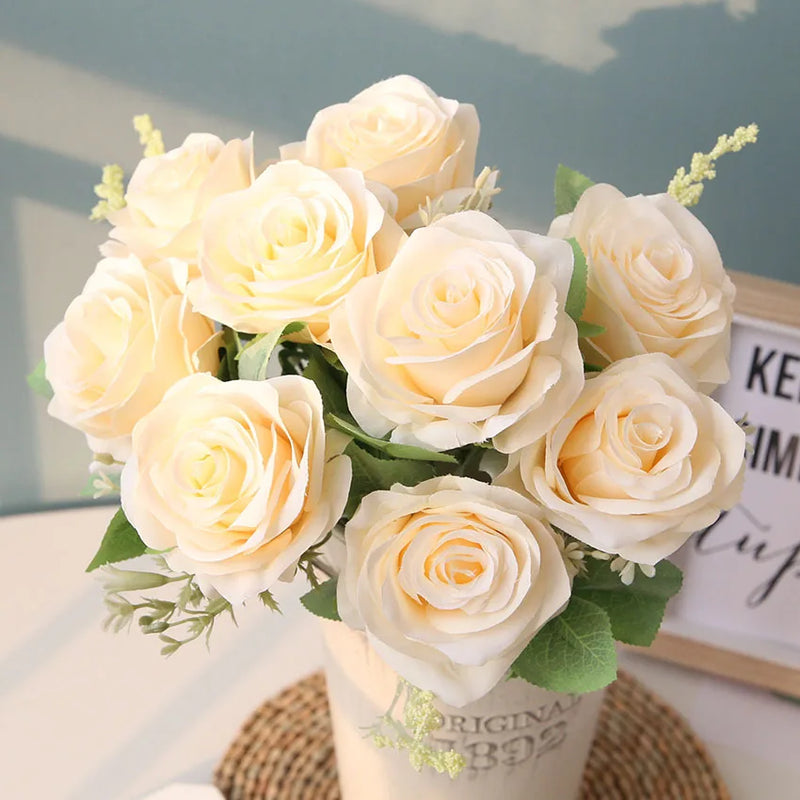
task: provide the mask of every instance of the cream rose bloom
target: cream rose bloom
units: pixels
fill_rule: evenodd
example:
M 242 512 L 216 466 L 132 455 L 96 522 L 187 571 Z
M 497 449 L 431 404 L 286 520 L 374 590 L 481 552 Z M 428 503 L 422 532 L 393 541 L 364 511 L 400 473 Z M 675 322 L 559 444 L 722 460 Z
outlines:
M 714 400 L 696 390 L 696 382 L 683 366 L 661 353 L 626 358 L 586 381 L 583 392 L 561 421 L 540 441 L 512 455 L 509 466 L 496 482 L 526 493 L 543 506 L 549 522 L 591 546 L 635 562 L 653 565 L 676 550 L 693 533 L 711 524 L 738 501 L 744 477 L 745 433 Z
M 634 355 L 652 352 L 665 352 L 690 368 L 707 393 L 729 379 L 728 356 L 735 289 L 725 271 L 715 242 L 701 222 L 668 194 L 628 197 L 608 184 L 596 184 L 584 192 L 572 214 L 559 217 L 551 224 L 550 235 L 577 238 L 589 261 L 588 298 L 583 318 L 606 327 L 606 332 L 589 340 L 600 356 L 611 362 Z
M 330 313 L 359 281 L 386 267 L 406 237 L 356 170 L 338 169 L 327 172 L 292 161 L 270 165 L 248 189 L 218 198 L 209 208 L 203 224 L 201 255 L 201 277 L 190 284 L 189 295 L 195 307 L 209 316 L 240 331 L 252 333 L 268 332 L 295 320 L 307 321 L 312 338 L 326 344 Z
M 338 607 L 341 619 L 351 627 L 364 630 L 373 647 L 389 666 L 416 686 L 434 691 L 446 703 L 460 707 L 486 694 L 503 676 L 537 631 L 568 603 L 572 586 L 551 528 L 543 520 L 541 510 L 516 492 L 461 477 L 447 476 L 429 480 L 410 488 L 399 485 L 366 496 L 345 529 L 347 560 L 338 580 Z
M 316 114 L 303 141 L 280 147 L 282 159 L 296 159 L 326 169 L 347 166 L 360 170 L 369 179 L 386 185 L 396 193 L 399 203 L 396 219 L 402 220 L 411 215 L 429 198 L 434 199 L 451 189 L 472 186 L 479 131 L 478 117 L 474 106 L 439 97 L 425 84 L 411 76 L 401 75 L 377 83 L 362 91 L 348 102 L 327 107 Z
M 245 140 L 234 139 L 226 143 L 214 135 L 203 133 L 194 133 L 189 135 L 181 146 L 161 155 L 142 159 L 130 178 L 125 196 L 127 206 L 108 215 L 113 227 L 110 236 L 126 245 L 142 259 L 180 258 L 189 265 L 192 276 L 196 275 L 201 220 L 211 202 L 218 196 L 248 187 L 253 179 L 252 136 Z M 113 249 L 104 254 L 113 255 Z
M 574 261 L 568 243 L 522 231 L 508 231 L 487 215 L 479 212 L 460 212 L 414 232 L 385 273 L 359 283 L 331 319 L 332 345 L 348 372 L 348 404 L 356 420 L 370 435 L 382 436 L 391 431 L 391 441 L 442 450 L 491 439 L 498 450 L 508 453 L 535 440 L 549 429 L 578 395 L 583 384 L 583 365 L 578 346 L 576 327 L 563 309 Z
M 320 394 L 312 382 L 298 376 L 283 376 L 264 381 L 220 381 L 209 375 L 195 375 L 175 384 L 159 405 L 134 428 L 132 456 L 121 473 L 121 502 L 126 515 L 148 547 L 164 551 L 170 569 L 195 574 L 205 593 L 210 586 L 232 603 L 240 603 L 271 587 L 285 573 L 294 569 L 300 556 L 328 533 L 338 520 L 348 497 L 351 463 L 326 442 Z
M 138 420 L 158 404 L 167 389 L 183 377 L 199 372 L 214 372 L 219 366 L 217 351 L 204 345 L 214 334 L 213 322 L 194 311 L 174 283 L 145 268 L 135 255 L 102 259 L 79 296 L 69 305 L 64 319 L 44 341 L 46 376 L 55 393 L 47 409 L 51 415 L 84 432 L 93 452 L 109 454 L 117 461 L 125 461 L 130 453 L 131 433 Z M 169 264 L 163 264 L 164 275 L 169 273 Z

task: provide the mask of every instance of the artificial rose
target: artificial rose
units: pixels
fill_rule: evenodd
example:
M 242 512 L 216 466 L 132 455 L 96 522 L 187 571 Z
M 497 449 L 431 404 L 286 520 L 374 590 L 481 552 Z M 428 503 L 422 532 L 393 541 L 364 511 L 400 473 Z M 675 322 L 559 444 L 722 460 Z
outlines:
M 652 565 L 676 550 L 694 532 L 708 526 L 738 501 L 744 476 L 745 433 L 718 403 L 696 389 L 696 382 L 686 368 L 663 354 L 649 354 L 623 360 L 587 380 L 582 394 L 560 422 L 537 443 L 512 455 L 507 469 L 496 482 L 527 493 L 542 506 L 552 524 L 593 547 L 635 562 Z
M 398 196 L 397 219 L 404 220 L 429 198 L 434 199 L 451 189 L 472 186 L 479 131 L 478 117 L 474 106 L 439 97 L 425 84 L 411 76 L 401 75 L 377 83 L 362 91 L 348 102 L 327 107 L 316 114 L 303 141 L 280 147 L 282 159 L 297 159 L 325 169 L 347 166 L 360 170 L 369 179 L 389 186 Z
M 576 238 L 587 256 L 589 267 L 588 294 L 584 318 L 605 327 L 605 332 L 589 340 L 600 356 L 610 362 L 634 355 L 661 351 L 673 357 L 691 369 L 706 393 L 727 381 L 734 286 L 726 274 L 715 242 L 701 222 L 668 194 L 628 197 L 608 184 L 596 184 L 585 191 L 572 214 L 559 217 L 551 224 L 550 235 Z
M 348 404 L 357 421 L 369 433 L 380 437 L 390 431 L 393 442 L 418 445 L 440 451 L 491 439 L 498 450 L 509 453 L 536 439 L 555 423 L 583 386 L 583 365 L 578 346 L 576 327 L 563 309 L 573 266 L 572 250 L 565 242 L 522 231 L 508 231 L 486 214 L 461 211 L 413 232 L 386 272 L 357 284 L 331 319 L 332 345 L 348 372 Z
M 45 340 L 44 350 L 47 378 L 55 392 L 47 410 L 51 415 L 84 432 L 93 451 L 108 454 L 118 461 L 125 461 L 129 455 L 131 434 L 137 421 L 158 404 L 167 389 L 183 377 L 198 372 L 215 372 L 219 364 L 216 348 L 202 346 L 215 334 L 212 322 L 192 309 L 185 297 L 172 282 L 159 277 L 156 271 L 145 268 L 135 255 L 102 259 L 79 296 L 69 305 L 64 319 Z
M 284 573 L 292 571 L 301 555 L 324 537 L 340 517 L 349 492 L 350 462 L 326 442 L 320 394 L 312 382 L 298 376 L 283 376 L 264 381 L 220 381 L 210 375 L 195 375 L 181 381 L 168 392 L 161 403 L 136 426 L 133 436 L 133 455 L 124 468 L 121 480 L 121 502 L 126 515 L 147 545 L 162 551 L 172 570 L 194 574 L 205 593 L 211 587 L 232 603 L 240 603 L 270 588 Z
M 313 339 L 326 344 L 330 313 L 360 280 L 386 267 L 406 237 L 375 195 L 367 189 L 363 175 L 352 169 L 319 170 L 296 161 L 274 163 L 247 189 L 218 198 L 209 208 L 203 224 L 201 255 L 201 277 L 190 284 L 189 294 L 195 307 L 215 320 L 247 333 L 267 332 L 298 319 L 307 322 Z
M 108 215 L 113 227 L 111 237 L 123 243 L 142 259 L 178 258 L 186 262 L 193 276 L 197 274 L 198 249 L 201 220 L 210 203 L 218 196 L 247 187 L 253 180 L 252 136 L 246 140 L 235 139 L 226 143 L 212 134 L 194 133 L 189 135 L 181 146 L 162 155 L 143 158 L 130 178 L 125 196 L 126 206 Z M 114 251 L 109 248 L 104 254 L 113 255 Z
M 572 586 L 551 528 L 543 519 L 540 508 L 515 492 L 462 477 L 444 476 L 408 488 L 400 485 L 367 495 L 345 528 L 346 562 L 338 581 L 338 609 L 343 621 L 351 627 L 364 630 L 373 647 L 389 666 L 414 685 L 434 691 L 445 703 L 460 706 L 484 696 L 500 680 L 537 631 L 568 603 Z

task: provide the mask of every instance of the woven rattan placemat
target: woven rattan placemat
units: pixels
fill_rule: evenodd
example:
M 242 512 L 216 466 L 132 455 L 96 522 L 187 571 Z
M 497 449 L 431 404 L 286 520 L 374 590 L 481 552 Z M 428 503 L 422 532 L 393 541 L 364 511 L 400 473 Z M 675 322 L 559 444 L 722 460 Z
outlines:
M 729 795 L 705 749 L 682 718 L 630 676 L 622 672 L 616 682 L 607 690 L 596 736 L 583 779 L 581 800 L 731 800 Z M 261 705 L 247 721 L 215 771 L 215 783 L 229 800 L 339 800 L 334 751 L 323 676 L 317 673 L 297 683 Z

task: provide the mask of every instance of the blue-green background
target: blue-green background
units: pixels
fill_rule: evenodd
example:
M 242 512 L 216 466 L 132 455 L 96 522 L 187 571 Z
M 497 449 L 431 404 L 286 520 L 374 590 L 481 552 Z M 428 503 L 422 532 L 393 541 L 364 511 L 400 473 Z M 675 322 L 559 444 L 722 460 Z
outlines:
M 376 80 L 404 71 L 420 77 L 442 95 L 476 104 L 483 124 L 478 161 L 502 168 L 504 189 L 495 210 L 514 225 L 545 226 L 552 214 L 552 172 L 560 161 L 630 193 L 662 191 L 678 166 L 687 164 L 693 151 L 710 149 L 718 135 L 755 120 L 761 127 L 760 143 L 719 162 L 720 172 L 695 211 L 715 236 L 728 267 L 798 283 L 797 232 L 798 136 L 800 132 L 800 4 L 795 0 L 741 0 L 737 3 L 667 0 L 608 0 L 608 7 L 645 7 L 618 26 L 597 32 L 608 52 L 603 63 L 583 64 L 572 37 L 592 24 L 592 1 L 476 3 L 471 0 L 429 0 L 438 13 L 472 17 L 470 32 L 448 32 L 420 20 L 398 3 L 345 0 L 238 1 L 223 3 L 208 0 L 0 1 L 0 67 L 13 82 L 19 51 L 103 77 L 190 110 L 226 120 L 223 136 L 266 130 L 280 142 L 300 139 L 316 109 L 346 99 Z M 60 482 L 43 484 L 40 466 L 50 457 L 46 426 L 33 448 L 36 408 L 22 377 L 41 355 L 24 337 L 37 311 L 21 301 L 24 282 L 51 298 L 36 325 L 51 328 L 92 269 L 103 231 L 75 257 L 28 264 L 14 209 L 20 198 L 85 215 L 102 160 L 82 160 L 3 132 L 0 123 L 0 309 L 3 380 L 0 386 L 0 514 L 72 501 L 83 484 L 87 453 L 78 436 L 70 440 L 67 462 L 75 465 Z M 72 97 L 69 79 L 64 79 L 56 120 L 74 132 L 76 119 L 91 132 L 97 110 L 84 96 Z M 187 132 L 179 111 L 161 121 L 168 146 L 179 143 Z M 137 147 L 128 129 L 119 129 L 120 159 L 132 167 Z M 539 39 L 548 36 L 548 57 L 525 47 L 525 37 Z M 21 108 L 0 96 L 0 119 L 12 120 Z M 499 26 L 514 32 L 516 47 L 491 34 Z M 37 97 L 26 97 L 28 115 Z

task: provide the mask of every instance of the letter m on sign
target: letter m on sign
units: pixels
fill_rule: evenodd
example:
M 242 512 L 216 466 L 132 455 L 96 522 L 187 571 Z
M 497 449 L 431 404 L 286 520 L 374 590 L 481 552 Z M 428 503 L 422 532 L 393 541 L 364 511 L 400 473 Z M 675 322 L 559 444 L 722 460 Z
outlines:
M 790 436 L 782 452 L 780 448 L 781 431 L 772 429 L 770 433 L 764 458 L 763 467 L 764 472 L 769 470 L 771 464 L 773 474 L 778 475 L 783 474 L 787 477 L 792 477 L 800 443 L 800 438 L 797 434 Z

